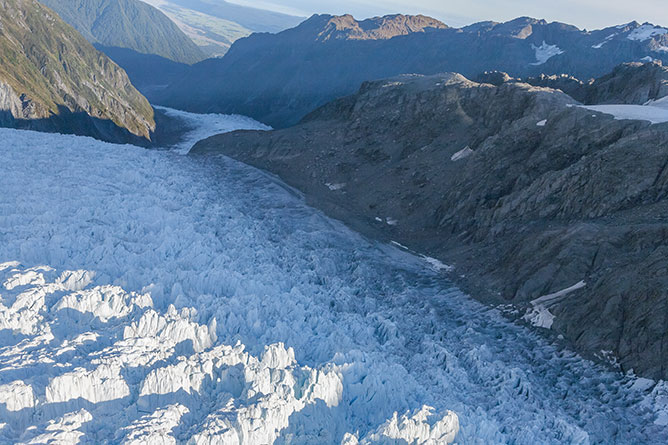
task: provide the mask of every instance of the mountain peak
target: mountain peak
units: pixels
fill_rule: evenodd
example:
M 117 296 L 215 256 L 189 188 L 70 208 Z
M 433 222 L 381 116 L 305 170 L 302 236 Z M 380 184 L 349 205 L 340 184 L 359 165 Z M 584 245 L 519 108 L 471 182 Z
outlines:
M 447 25 L 433 18 L 422 15 L 407 15 L 399 14 L 375 17 L 360 21 L 356 20 L 352 15 L 347 14 L 342 16 L 316 15 L 307 20 L 301 27 L 313 27 L 318 41 L 341 40 L 387 40 L 398 36 L 438 29 L 447 29 Z

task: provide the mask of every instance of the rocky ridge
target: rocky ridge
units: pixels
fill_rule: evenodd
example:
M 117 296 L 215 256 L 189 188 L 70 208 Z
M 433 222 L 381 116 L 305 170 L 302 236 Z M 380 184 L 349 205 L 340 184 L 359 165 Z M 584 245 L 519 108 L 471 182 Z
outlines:
M 313 112 L 295 127 L 271 132 L 238 132 L 210 138 L 195 145 L 193 154 L 221 153 L 273 172 L 304 192 L 310 202 L 363 232 L 400 243 L 455 266 L 451 277 L 476 297 L 505 309 L 512 315 L 564 337 L 583 354 L 608 360 L 615 356 L 620 368 L 654 378 L 668 378 L 668 363 L 665 359 L 668 275 L 666 271 L 668 192 L 668 125 L 621 119 L 580 107 L 578 101 L 561 91 L 511 80 L 494 84 L 473 82 L 456 73 L 431 76 L 407 76 L 365 83 L 357 94 L 333 102 Z M 649 71 L 664 76 L 666 68 L 653 65 L 621 67 L 611 75 L 592 83 L 589 94 L 596 97 L 610 85 L 621 85 L 619 79 L 635 79 L 638 91 L 655 91 L 643 83 Z M 619 93 L 614 100 L 643 101 L 647 94 Z
M 357 22 L 352 15 L 336 16 L 315 16 L 304 25 L 314 27 L 317 34 L 316 40 L 323 42 L 330 40 L 385 40 L 414 33 L 449 28 L 445 24 L 437 20 L 423 15 L 409 16 L 399 14 L 391 16 L 376 17 Z

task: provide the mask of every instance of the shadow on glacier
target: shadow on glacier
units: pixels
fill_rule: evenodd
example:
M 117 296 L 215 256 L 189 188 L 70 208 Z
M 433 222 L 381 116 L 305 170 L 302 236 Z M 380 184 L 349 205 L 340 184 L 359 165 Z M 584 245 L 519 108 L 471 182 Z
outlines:
M 341 427 L 346 424 L 344 410 L 339 406 L 329 408 L 323 400 L 317 400 L 315 403 L 308 405 L 303 409 L 292 414 L 289 418 L 289 426 L 283 429 L 280 435 L 273 444 L 278 445 L 294 445 L 298 444 L 327 443 L 341 443 L 347 431 Z

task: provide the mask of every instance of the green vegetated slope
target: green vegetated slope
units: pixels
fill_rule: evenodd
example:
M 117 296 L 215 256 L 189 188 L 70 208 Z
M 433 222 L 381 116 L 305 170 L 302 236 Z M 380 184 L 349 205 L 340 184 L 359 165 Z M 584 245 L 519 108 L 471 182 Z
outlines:
M 301 22 L 303 18 L 233 4 L 220 0 L 142 0 L 159 9 L 172 19 L 208 56 L 219 57 L 225 54 L 236 40 L 256 32 L 278 32 L 295 26 Z
M 155 128 L 152 108 L 148 102 L 131 84 L 125 72 L 99 51 L 71 27 L 65 23 L 52 11 L 34 0 L 0 0 L 0 108 L 3 112 L 2 124 L 13 126 L 17 121 L 46 120 L 54 119 L 59 122 L 52 130 L 68 132 L 62 125 L 67 125 L 66 114 L 84 114 L 94 120 L 106 121 L 137 136 L 148 139 Z M 82 129 L 84 133 L 95 135 L 92 123 L 90 133 Z
M 65 21 L 74 27 L 91 42 L 100 44 L 106 47 L 117 47 L 131 49 L 140 53 L 158 55 L 178 62 L 191 64 L 202 60 L 205 56 L 198 46 L 180 30 L 178 26 L 163 13 L 150 5 L 138 0 L 39 0 L 44 4 L 56 11 Z

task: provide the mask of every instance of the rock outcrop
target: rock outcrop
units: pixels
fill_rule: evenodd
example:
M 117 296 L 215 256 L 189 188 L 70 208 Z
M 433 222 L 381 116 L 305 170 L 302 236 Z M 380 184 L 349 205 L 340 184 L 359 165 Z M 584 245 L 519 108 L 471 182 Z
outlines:
M 365 83 L 357 94 L 333 102 L 313 112 L 295 127 L 271 132 L 239 132 L 212 137 L 195 145 L 193 155 L 221 153 L 276 173 L 289 184 L 304 191 L 309 202 L 369 234 L 397 242 L 456 266 L 451 278 L 480 299 L 509 309 L 511 314 L 563 336 L 585 355 L 607 359 L 616 356 L 622 369 L 655 378 L 668 378 L 666 315 L 668 311 L 668 223 L 668 124 L 652 125 L 646 121 L 622 120 L 578 106 L 578 102 L 563 92 L 514 81 L 501 81 L 496 85 L 472 82 L 457 73 L 432 76 L 407 76 Z M 634 70 L 637 74 L 658 69 L 654 66 L 631 66 L 616 71 Z M 593 83 L 592 91 L 610 83 L 606 78 Z
M 668 68 L 664 67 L 661 61 L 653 61 L 648 63 L 628 63 L 618 66 L 609 74 L 595 80 L 583 81 L 569 75 L 542 75 L 526 79 L 527 83 L 536 86 L 547 87 L 561 90 L 581 102 L 587 104 L 636 104 L 641 105 L 668 96 Z M 520 80 L 510 77 L 507 73 L 489 72 L 480 76 L 475 80 L 491 83 L 498 85 L 503 82 Z
M 148 142 L 155 128 L 154 113 L 149 103 L 132 85 L 125 72 L 97 50 L 70 26 L 66 24 L 52 11 L 35 0 L 0 0 L 0 125 L 11 127 L 87 135 L 114 142 Z

